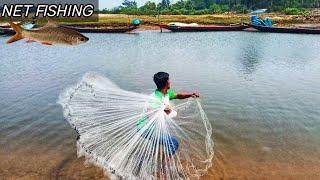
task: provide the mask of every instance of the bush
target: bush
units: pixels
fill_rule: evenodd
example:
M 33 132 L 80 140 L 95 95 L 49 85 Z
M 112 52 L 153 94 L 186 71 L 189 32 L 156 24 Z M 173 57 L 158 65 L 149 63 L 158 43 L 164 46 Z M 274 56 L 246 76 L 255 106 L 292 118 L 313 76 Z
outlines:
M 119 13 L 123 14 L 134 15 L 139 14 L 139 10 L 137 8 L 133 7 L 129 7 L 121 9 L 121 12 Z
M 221 14 L 222 12 L 222 11 L 221 7 L 217 4 L 213 4 L 210 9 L 212 10 L 212 13 L 217 14 Z
M 230 10 L 229 6 L 224 4 L 225 5 L 212 4 L 214 5 L 211 5 L 210 9 L 213 14 L 221 14 L 229 11 Z
M 307 15 L 308 12 L 304 9 L 302 8 L 285 8 L 283 11 L 284 14 L 289 15 Z
M 240 4 L 237 4 L 234 8 L 236 13 L 242 14 L 243 12 L 244 14 L 248 12 L 247 8 L 245 8 L 247 7 Z
M 208 9 L 205 9 L 201 10 L 196 10 L 194 14 L 195 15 L 202 15 L 211 14 L 210 10 Z
M 282 12 L 283 11 L 283 7 L 281 6 L 273 5 L 270 9 L 271 12 Z
M 180 10 L 176 9 L 173 10 L 172 9 L 170 14 L 175 15 L 181 15 L 182 13 Z
M 170 15 L 171 13 L 172 12 L 168 9 L 165 9 L 161 11 L 160 14 L 165 15 Z
M 227 4 L 219 6 L 221 7 L 222 14 L 223 13 L 231 11 L 230 10 L 229 5 L 225 5 Z
M 180 9 L 180 13 L 184 15 L 188 15 L 192 14 L 192 10 L 188 10 L 184 8 L 182 9 Z

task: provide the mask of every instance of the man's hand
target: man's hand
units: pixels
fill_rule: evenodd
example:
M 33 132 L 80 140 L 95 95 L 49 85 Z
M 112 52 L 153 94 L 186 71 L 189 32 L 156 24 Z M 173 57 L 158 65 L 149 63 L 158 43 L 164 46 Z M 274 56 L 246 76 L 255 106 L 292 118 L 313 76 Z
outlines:
M 168 116 L 170 114 L 172 110 L 171 109 L 168 105 L 164 110 Z
M 192 95 L 193 98 L 199 98 L 200 96 L 200 94 L 198 92 L 194 92 Z
M 176 99 L 184 99 L 192 97 L 195 98 L 199 98 L 200 96 L 201 95 L 197 92 L 193 92 L 195 93 L 179 93 L 176 95 Z

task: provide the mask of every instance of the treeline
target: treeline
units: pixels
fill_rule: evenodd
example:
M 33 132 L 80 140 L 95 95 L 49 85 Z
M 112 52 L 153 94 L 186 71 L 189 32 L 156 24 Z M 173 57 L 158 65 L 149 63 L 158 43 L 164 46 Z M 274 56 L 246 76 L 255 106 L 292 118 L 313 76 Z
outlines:
M 320 0 L 180 0 L 172 4 L 170 0 L 163 0 L 158 4 L 153 1 L 149 1 L 139 8 L 135 0 L 124 0 L 121 6 L 116 7 L 112 9 L 105 9 L 100 13 L 123 14 L 150 15 L 163 14 L 174 15 L 178 15 L 182 14 L 187 15 L 215 14 L 220 14 L 229 12 L 236 13 L 247 13 L 254 10 L 261 9 L 268 9 L 269 12 L 280 12 L 285 14 L 294 15 L 307 15 L 310 8 L 316 8 L 320 7 Z

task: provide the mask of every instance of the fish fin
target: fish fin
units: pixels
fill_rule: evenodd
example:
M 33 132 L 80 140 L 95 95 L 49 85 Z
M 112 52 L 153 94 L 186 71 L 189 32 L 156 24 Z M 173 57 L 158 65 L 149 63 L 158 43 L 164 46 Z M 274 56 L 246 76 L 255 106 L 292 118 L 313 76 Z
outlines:
M 47 19 L 48 21 L 46 25 L 43 27 L 59 27 L 58 23 L 57 22 L 50 19 Z
M 25 42 L 27 43 L 32 43 L 37 41 L 30 39 Z
M 52 43 L 42 42 L 41 43 L 41 44 L 46 45 L 54 45 Z
M 20 40 L 24 38 L 22 35 L 22 31 L 23 29 L 19 26 L 13 23 L 14 22 L 9 22 L 10 25 L 16 33 L 15 35 L 10 38 L 7 42 L 7 44 L 9 44 Z

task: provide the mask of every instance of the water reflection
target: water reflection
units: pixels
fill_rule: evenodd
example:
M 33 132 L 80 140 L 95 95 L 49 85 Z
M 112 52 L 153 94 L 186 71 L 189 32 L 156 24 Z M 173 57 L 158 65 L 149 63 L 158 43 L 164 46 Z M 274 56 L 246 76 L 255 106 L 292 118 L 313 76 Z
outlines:
M 250 42 L 249 41 L 246 47 L 245 45 L 242 49 L 242 56 L 240 56 L 240 63 L 241 63 L 243 67 L 242 70 L 244 73 L 244 74 L 249 75 L 253 73 L 259 65 L 259 62 L 261 58 L 259 53 L 260 51 L 256 46 L 254 43 Z

